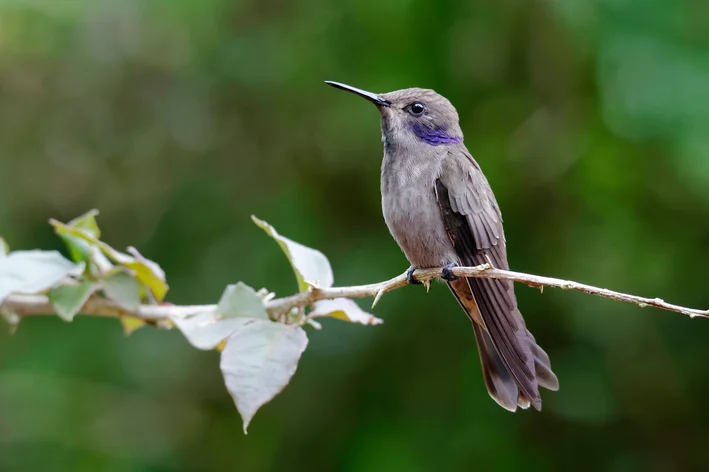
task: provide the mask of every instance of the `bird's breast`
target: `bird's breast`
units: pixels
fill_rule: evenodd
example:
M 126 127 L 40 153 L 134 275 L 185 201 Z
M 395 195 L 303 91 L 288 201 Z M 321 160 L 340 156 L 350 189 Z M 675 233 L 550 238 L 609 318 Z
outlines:
M 435 182 L 438 172 L 436 168 L 426 164 L 402 166 L 387 161 L 385 156 L 385 163 L 382 169 L 382 208 L 385 221 L 390 232 L 412 265 L 419 267 L 440 267 L 452 262 L 456 262 L 456 255 L 445 229 L 435 194 Z

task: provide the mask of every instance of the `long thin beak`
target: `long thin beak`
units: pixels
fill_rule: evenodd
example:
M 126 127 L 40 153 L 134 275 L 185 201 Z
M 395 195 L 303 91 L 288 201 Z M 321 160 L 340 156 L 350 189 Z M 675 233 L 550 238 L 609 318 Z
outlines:
M 325 83 L 336 88 L 353 93 L 364 98 L 378 106 L 391 106 L 391 103 L 374 93 L 363 90 L 344 84 L 332 81 L 325 81 Z

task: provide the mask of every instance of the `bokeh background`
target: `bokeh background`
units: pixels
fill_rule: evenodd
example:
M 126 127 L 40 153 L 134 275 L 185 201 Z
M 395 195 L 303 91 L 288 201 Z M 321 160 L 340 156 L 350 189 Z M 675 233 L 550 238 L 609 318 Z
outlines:
M 287 295 L 297 288 L 281 250 L 248 218 L 255 213 L 295 240 L 320 249 L 331 259 L 338 285 L 380 281 L 403 271 L 408 265 L 386 230 L 380 211 L 379 175 L 382 150 L 377 112 L 370 104 L 323 85 L 326 78 L 381 92 L 413 86 L 433 88 L 450 98 L 459 110 L 467 145 L 490 179 L 505 217 L 510 260 L 514 270 L 567 278 L 696 307 L 709 306 L 709 3 L 662 0 L 535 0 L 531 1 L 321 0 L 0 0 L 0 232 L 14 249 L 62 247 L 46 222 L 51 216 L 65 221 L 97 207 L 106 240 L 119 249 L 133 244 L 167 270 L 172 303 L 214 303 L 226 285 L 240 280 Z M 125 338 L 117 321 L 79 317 L 72 325 L 50 317 L 25 320 L 14 337 L 0 329 L 0 470 L 17 471 L 306 471 L 572 470 L 643 471 L 706 470 L 708 463 L 709 322 L 564 291 L 516 288 L 529 327 L 550 355 L 562 387 L 558 393 L 544 392 L 544 411 L 511 414 L 498 407 L 485 392 L 470 323 L 443 285 L 430 292 L 411 286 L 385 296 L 375 310 L 386 324 L 368 328 L 331 320 L 311 338 L 292 384 L 257 414 L 246 437 L 218 369 L 218 353 L 194 350 L 177 332 L 145 328 Z

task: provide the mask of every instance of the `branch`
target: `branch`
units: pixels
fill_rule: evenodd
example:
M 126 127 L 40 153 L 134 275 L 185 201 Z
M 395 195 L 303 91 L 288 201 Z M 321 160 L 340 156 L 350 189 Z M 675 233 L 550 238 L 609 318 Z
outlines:
M 452 270 L 454 275 L 468 277 L 503 279 L 521 283 L 541 289 L 546 286 L 569 290 L 574 290 L 596 296 L 634 304 L 641 307 L 649 306 L 690 316 L 709 318 L 709 310 L 692 309 L 668 303 L 659 298 L 647 298 L 626 294 L 571 281 L 492 268 L 488 263 L 474 267 L 457 267 Z M 277 299 L 265 300 L 266 307 L 272 317 L 276 318 L 296 307 L 303 307 L 320 300 L 339 298 L 359 298 L 374 297 L 373 307 L 377 303 L 383 294 L 400 288 L 408 284 L 406 272 L 389 280 L 377 283 L 357 286 L 324 288 L 311 287 L 309 291 Z M 104 298 L 92 297 L 79 312 L 85 315 L 117 318 L 125 316 L 138 318 L 151 323 L 166 323 L 170 318 L 188 316 L 216 309 L 216 305 L 175 306 L 171 305 L 142 305 L 135 311 L 127 310 Z M 55 314 L 55 310 L 45 295 L 12 295 L 0 306 L 0 310 L 15 314 L 20 317 L 35 315 Z M 416 279 L 427 284 L 432 280 L 441 277 L 441 268 L 415 270 Z

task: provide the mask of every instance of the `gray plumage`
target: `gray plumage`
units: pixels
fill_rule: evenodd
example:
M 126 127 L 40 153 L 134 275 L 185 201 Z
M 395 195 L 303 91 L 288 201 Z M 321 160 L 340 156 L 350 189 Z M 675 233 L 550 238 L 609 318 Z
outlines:
M 380 111 L 384 148 L 381 178 L 382 206 L 384 218 L 390 232 L 414 268 L 449 267 L 456 265 L 474 266 L 488 262 L 501 269 L 508 269 L 505 241 L 500 210 L 486 178 L 464 144 L 457 112 L 448 100 L 431 90 L 414 88 L 382 94 L 376 94 L 333 82 L 326 82 L 333 86 L 359 95 L 374 103 Z M 558 390 L 558 381 L 551 369 L 548 356 L 538 345 L 529 331 L 519 310 L 511 281 L 493 279 L 448 277 L 451 290 L 472 321 L 480 355 L 485 384 L 492 398 L 507 410 L 515 411 L 517 407 L 542 409 L 539 386 L 552 390 Z

